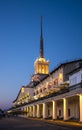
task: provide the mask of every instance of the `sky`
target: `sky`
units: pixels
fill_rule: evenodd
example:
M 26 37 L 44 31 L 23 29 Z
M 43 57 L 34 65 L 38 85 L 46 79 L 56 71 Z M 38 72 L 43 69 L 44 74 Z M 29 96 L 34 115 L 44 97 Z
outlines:
M 58 64 L 72 60 L 82 58 L 82 0 L 0 0 L 0 108 L 5 109 L 7 109 L 11 107 L 13 102 L 16 98 L 21 86 L 26 85 L 29 83 L 31 75 L 34 74 L 34 62 L 39 55 L 40 41 L 40 18 L 42 15 L 43 19 L 43 28 L 44 50 L 44 56 L 48 61 L 49 59 L 50 63 L 49 70 L 52 71 Z

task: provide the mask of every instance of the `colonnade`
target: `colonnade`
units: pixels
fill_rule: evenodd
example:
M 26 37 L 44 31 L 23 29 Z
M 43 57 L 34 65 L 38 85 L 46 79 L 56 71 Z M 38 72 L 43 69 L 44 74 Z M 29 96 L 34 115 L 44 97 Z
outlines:
M 50 107 L 50 112 L 49 113 L 48 106 L 49 103 L 48 101 L 46 102 L 43 101 L 42 103 L 36 102 L 38 103 L 28 105 L 28 106 L 24 106 L 24 109 L 26 107 L 27 113 L 27 117 L 42 118 L 44 119 L 49 118 L 49 115 L 51 111 L 51 118 L 54 120 L 58 118 L 58 105 L 57 105 L 59 101 L 60 100 L 54 100 L 50 101 L 51 105 L 50 103 L 51 106 Z M 63 98 L 61 99 L 60 99 L 62 103 L 62 114 L 63 120 L 68 120 L 70 115 L 69 116 L 70 112 L 70 110 L 68 115 L 68 111 L 70 104 L 71 103 L 67 103 L 71 100 L 67 98 Z M 77 114 L 80 122 L 82 122 L 82 95 L 79 95 L 78 98 L 77 105 L 76 103 L 77 109 L 78 110 L 74 112 L 77 112 L 79 111 L 79 114 Z M 73 108 L 72 107 L 71 114 L 73 112 Z M 77 97 L 76 95 L 75 99 Z M 74 104 L 70 105 L 73 106 L 73 105 Z M 61 115 L 61 112 L 60 113 Z

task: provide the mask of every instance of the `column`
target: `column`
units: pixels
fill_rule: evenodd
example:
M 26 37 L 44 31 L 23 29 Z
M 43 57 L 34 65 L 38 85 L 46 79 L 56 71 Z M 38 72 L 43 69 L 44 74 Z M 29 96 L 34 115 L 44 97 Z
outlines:
M 26 108 L 24 106 L 23 111 L 23 117 L 27 116 L 26 115 Z
M 80 109 L 80 122 L 82 122 L 82 95 L 79 95 L 79 99 Z
M 22 106 L 21 110 L 22 114 L 21 117 L 24 117 L 24 108 Z
M 63 100 L 63 110 L 64 120 L 68 120 L 68 101 L 65 97 Z
M 28 106 L 27 108 L 27 118 L 28 116 Z
M 53 119 L 57 119 L 57 102 L 55 101 L 51 102 L 53 103 L 53 113 L 52 117 Z
M 43 119 L 47 118 L 47 104 L 45 103 L 43 103 Z
M 30 114 L 29 112 L 31 118 L 32 116 L 32 106 L 30 106 Z
M 40 106 L 41 105 L 37 104 L 37 116 L 39 119 L 40 115 Z
M 27 106 L 26 108 L 26 117 L 27 115 Z
M 36 117 L 35 108 L 35 104 L 33 107 L 33 117 Z

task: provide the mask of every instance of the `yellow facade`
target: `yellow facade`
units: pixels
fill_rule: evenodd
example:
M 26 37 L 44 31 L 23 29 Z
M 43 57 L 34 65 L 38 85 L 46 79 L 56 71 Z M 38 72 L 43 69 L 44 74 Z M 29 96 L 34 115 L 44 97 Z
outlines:
M 33 73 L 38 74 L 49 74 L 49 61 L 48 61 L 44 58 L 40 58 L 36 59 L 36 61 L 34 63 L 34 70 L 35 72 Z

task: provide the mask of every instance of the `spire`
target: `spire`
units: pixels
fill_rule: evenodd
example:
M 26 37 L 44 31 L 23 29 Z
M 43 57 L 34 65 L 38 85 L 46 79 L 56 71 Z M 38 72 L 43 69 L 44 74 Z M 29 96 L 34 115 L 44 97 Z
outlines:
M 40 58 L 43 58 L 44 56 L 43 46 L 43 42 L 42 29 L 42 15 L 41 18 L 41 23 L 40 27 L 41 25 L 41 29 L 40 42 Z

